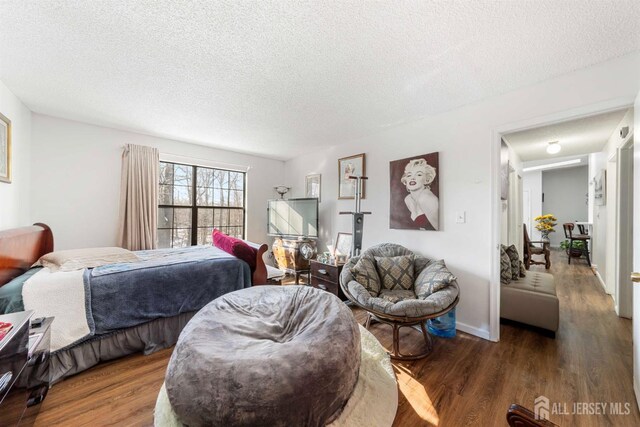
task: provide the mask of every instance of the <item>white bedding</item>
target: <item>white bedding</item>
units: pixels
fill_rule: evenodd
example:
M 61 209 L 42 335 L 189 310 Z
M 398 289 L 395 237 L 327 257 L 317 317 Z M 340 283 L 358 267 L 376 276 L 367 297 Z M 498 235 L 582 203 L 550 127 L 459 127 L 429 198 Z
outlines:
M 87 314 L 85 289 L 83 277 L 85 270 L 79 270 L 67 272 L 51 272 L 49 268 L 44 268 L 25 282 L 22 293 L 25 310 L 35 310 L 35 317 L 56 317 L 51 327 L 51 351 L 55 351 L 72 344 L 92 334 L 91 328 L 87 320 Z

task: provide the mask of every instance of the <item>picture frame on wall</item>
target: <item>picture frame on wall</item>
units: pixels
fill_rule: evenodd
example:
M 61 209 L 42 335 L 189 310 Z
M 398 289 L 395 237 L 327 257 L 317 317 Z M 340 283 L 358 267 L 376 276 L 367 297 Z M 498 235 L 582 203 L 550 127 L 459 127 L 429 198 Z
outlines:
M 0 182 L 11 183 L 11 122 L 7 117 L 0 113 Z
M 339 199 L 355 199 L 356 180 L 352 179 L 349 179 L 349 176 L 366 176 L 365 153 L 338 159 L 338 164 L 339 174 L 338 178 L 339 190 Z M 365 199 L 365 182 L 362 180 L 361 187 L 361 199 Z
M 305 197 L 310 198 L 317 198 L 319 203 L 321 200 L 321 174 L 310 174 L 305 177 Z
M 429 154 L 418 155 L 390 162 L 390 229 L 399 229 L 428 230 L 436 231 L 440 229 L 439 222 L 439 200 L 440 194 L 439 185 L 441 170 L 439 164 L 439 152 L 427 153 Z
M 500 178 L 501 200 L 505 201 L 508 200 L 509 188 L 509 174 L 510 170 L 509 159 L 509 150 L 508 146 L 505 141 L 501 138 L 500 161 Z
M 594 201 L 596 206 L 602 206 L 606 205 L 606 170 L 602 169 L 593 179 L 594 185 Z

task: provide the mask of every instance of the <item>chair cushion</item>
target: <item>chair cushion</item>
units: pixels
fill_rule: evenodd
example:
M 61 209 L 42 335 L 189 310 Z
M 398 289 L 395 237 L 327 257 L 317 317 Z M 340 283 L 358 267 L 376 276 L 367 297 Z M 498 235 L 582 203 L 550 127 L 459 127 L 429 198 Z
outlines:
M 510 283 L 512 279 L 511 264 L 510 258 L 501 244 L 500 251 L 500 282 L 505 285 Z
M 457 279 L 446 267 L 444 260 L 438 260 L 430 263 L 422 270 L 416 279 L 414 287 L 416 296 L 423 299 L 449 285 L 453 281 Z
M 357 302 L 366 309 L 394 316 L 411 318 L 420 317 L 424 317 L 441 311 L 452 305 L 459 293 L 459 288 L 456 281 L 452 281 L 450 285 L 432 294 L 425 299 L 407 298 L 394 303 L 386 299 L 379 297 L 372 297 L 366 289 L 360 284 L 352 279 L 347 285 L 349 291 Z
M 512 281 L 510 287 L 521 290 L 556 296 L 556 289 L 553 275 L 547 273 L 530 271 L 527 276 L 516 281 Z
M 409 255 L 404 255 L 389 257 L 375 257 L 377 271 L 382 283 L 383 289 L 396 290 L 409 290 L 413 289 L 414 281 L 414 254 Z
M 412 299 L 416 299 L 416 294 L 411 290 L 393 290 L 383 289 L 380 293 L 379 298 L 392 303 L 396 303 L 405 300 Z
M 376 269 L 375 260 L 373 257 L 368 257 L 362 256 L 351 270 L 354 279 L 365 287 L 372 296 L 378 296 L 381 289 L 381 283 L 380 278 Z
M 505 246 L 504 248 L 510 260 L 511 270 L 511 279 L 516 281 L 519 277 L 519 254 L 514 244 L 509 246 Z

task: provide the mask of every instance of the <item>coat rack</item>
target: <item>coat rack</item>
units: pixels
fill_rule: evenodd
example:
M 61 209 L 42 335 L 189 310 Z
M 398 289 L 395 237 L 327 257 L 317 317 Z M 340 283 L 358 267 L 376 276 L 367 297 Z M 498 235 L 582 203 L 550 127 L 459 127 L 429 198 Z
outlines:
M 350 257 L 358 256 L 362 248 L 362 237 L 363 231 L 364 215 L 372 214 L 369 212 L 361 212 L 361 190 L 362 180 L 367 180 L 369 177 L 359 176 L 350 176 L 347 178 L 356 180 L 355 195 L 355 212 L 351 212 L 343 211 L 338 213 L 341 215 L 352 215 L 352 243 Z

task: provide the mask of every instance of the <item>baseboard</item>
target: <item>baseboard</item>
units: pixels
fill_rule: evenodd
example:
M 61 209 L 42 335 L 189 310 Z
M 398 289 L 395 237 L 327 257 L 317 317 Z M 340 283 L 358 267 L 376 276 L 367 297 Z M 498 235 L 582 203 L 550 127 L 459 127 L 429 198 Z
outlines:
M 463 332 L 482 338 L 490 341 L 490 331 L 482 329 L 471 326 L 460 322 L 456 322 L 456 329 Z
M 604 290 L 605 290 L 605 293 L 607 293 L 606 285 L 597 268 L 597 266 L 593 266 L 594 270 L 595 270 L 595 274 Z

